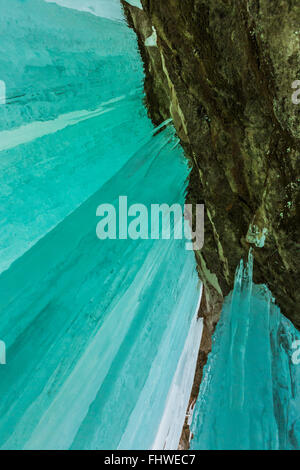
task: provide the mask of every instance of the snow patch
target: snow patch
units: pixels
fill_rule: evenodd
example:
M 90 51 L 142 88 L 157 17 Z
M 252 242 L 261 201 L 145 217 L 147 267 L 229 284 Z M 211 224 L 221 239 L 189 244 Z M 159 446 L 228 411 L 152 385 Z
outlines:
M 247 242 L 251 244 L 253 244 L 257 247 L 260 248 L 264 247 L 264 246 L 268 232 L 268 231 L 265 227 L 261 230 L 258 226 L 254 224 L 250 224 L 246 238 Z
M 157 46 L 157 33 L 155 28 L 153 26 L 152 28 L 153 32 L 145 41 L 145 45 L 149 47 L 150 46 L 154 47 Z
M 6 85 L 4 81 L 2 80 L 0 80 L 0 105 L 2 105 L 6 104 Z

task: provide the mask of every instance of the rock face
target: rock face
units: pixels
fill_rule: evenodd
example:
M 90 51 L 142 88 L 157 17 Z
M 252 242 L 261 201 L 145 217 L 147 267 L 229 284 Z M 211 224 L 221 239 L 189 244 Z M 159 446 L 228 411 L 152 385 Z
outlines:
M 143 9 L 130 5 L 124 0 L 123 4 L 129 23 L 136 31 L 146 71 L 145 90 L 149 114 L 156 125 L 171 116 L 192 168 L 187 198 L 194 202 L 204 202 L 206 207 L 205 238 L 204 248 L 196 254 L 200 276 L 206 288 L 206 310 L 210 311 L 209 303 L 212 298 L 215 306 L 232 289 L 235 271 L 241 257 L 246 257 L 249 247 L 253 247 L 255 260 L 254 281 L 267 284 L 284 314 L 300 329 L 298 260 L 299 248 L 297 241 L 299 190 L 300 120 L 300 105 L 292 103 L 292 83 L 300 79 L 300 5 L 298 0 L 193 0 L 142 0 Z

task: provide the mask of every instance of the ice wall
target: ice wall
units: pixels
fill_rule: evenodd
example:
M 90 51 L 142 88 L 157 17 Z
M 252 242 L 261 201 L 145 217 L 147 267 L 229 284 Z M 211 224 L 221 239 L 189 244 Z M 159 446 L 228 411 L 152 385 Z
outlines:
M 0 369 L 1 416 L 0 421 L 0 443 L 3 448 L 148 448 L 154 442 L 167 397 L 192 320 L 197 313 L 196 308 L 200 293 L 193 254 L 184 250 L 184 241 L 120 240 L 98 241 L 95 232 L 96 223 L 95 208 L 102 202 L 116 203 L 119 193 L 128 194 L 129 200 L 148 204 L 162 199 L 169 204 L 183 200 L 185 162 L 180 151 L 177 155 L 173 148 L 172 136 L 167 132 L 159 135 L 143 147 L 111 180 L 0 275 L 0 307 L 1 311 L 0 334 L 7 344 L 7 365 Z M 157 184 L 160 174 L 167 174 L 161 189 Z M 168 172 L 171 164 L 174 171 Z
M 0 0 L 0 26 L 2 34 L 0 45 L 0 79 L 5 81 L 7 94 L 6 105 L 0 105 L 0 202 L 0 272 L 29 248 L 42 236 L 98 189 L 130 158 L 141 141 L 153 131 L 142 103 L 142 91 L 143 71 L 134 35 L 126 25 L 46 3 L 42 0 L 10 0 L 9 7 L 6 0 Z
M 56 3 L 59 5 L 69 8 L 76 9 L 80 11 L 85 11 L 89 13 L 93 14 L 97 16 L 104 17 L 116 20 L 123 20 L 123 18 L 120 0 L 44 0 L 50 3 Z
M 1 201 L 0 338 L 6 344 L 6 365 L 0 365 L 0 447 L 4 449 L 148 449 L 155 443 L 164 416 L 168 415 L 167 429 L 172 428 L 172 417 L 179 413 L 176 423 L 180 432 L 189 393 L 187 387 L 179 387 L 180 411 L 177 406 L 175 384 L 182 380 L 183 357 L 188 362 L 189 382 L 195 363 L 195 352 L 201 333 L 190 336 L 191 325 L 196 319 L 200 290 L 193 253 L 185 251 L 185 240 L 99 240 L 96 236 L 96 208 L 103 203 L 118 205 L 119 195 L 127 195 L 129 205 L 138 202 L 150 207 L 152 203 L 183 204 L 188 168 L 172 126 L 156 131 L 148 118 L 143 103 L 142 66 L 133 34 L 122 22 L 115 22 L 39 0 L 16 1 L 0 0 L 0 24 L 3 37 L 0 43 L 0 77 L 7 84 L 7 104 L 0 107 L 0 195 Z
M 248 263 L 245 268 L 242 261 L 237 271 L 233 293 L 226 299 L 213 342 L 213 347 L 206 366 L 198 400 L 195 410 L 192 427 L 194 438 L 191 442 L 191 449 L 263 449 L 267 450 L 278 449 L 300 449 L 300 365 L 293 361 L 294 342 L 300 338 L 300 334 L 289 321 L 281 314 L 266 286 L 252 284 L 253 257 L 250 253 Z

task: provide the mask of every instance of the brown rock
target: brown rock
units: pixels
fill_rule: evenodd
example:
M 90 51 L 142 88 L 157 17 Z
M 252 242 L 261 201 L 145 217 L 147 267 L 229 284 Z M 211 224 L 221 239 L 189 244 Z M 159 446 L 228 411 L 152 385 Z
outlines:
M 300 128 L 300 106 L 292 103 L 292 82 L 300 78 L 300 5 L 298 0 L 190 0 L 142 0 L 144 11 L 129 5 L 123 0 L 126 15 L 137 34 L 146 72 L 145 87 L 149 112 L 156 125 L 171 116 L 192 167 L 187 197 L 189 201 L 204 202 L 206 207 L 205 245 L 201 253 L 196 253 L 200 277 L 221 295 L 225 295 L 232 289 L 235 271 L 240 259 L 247 256 L 249 246 L 253 246 L 255 260 L 254 281 L 268 285 L 284 314 L 300 329 L 298 259 L 299 255 L 298 233 Z M 154 27 L 157 34 L 157 47 L 145 46 L 145 39 L 151 35 Z M 261 249 L 254 245 L 265 235 L 267 240 Z

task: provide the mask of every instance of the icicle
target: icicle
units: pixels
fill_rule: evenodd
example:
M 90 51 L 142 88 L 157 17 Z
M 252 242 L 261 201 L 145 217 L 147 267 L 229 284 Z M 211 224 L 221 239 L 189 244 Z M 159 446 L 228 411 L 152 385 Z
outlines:
M 300 368 L 293 360 L 293 346 L 300 337 L 299 333 L 294 327 L 280 312 L 266 286 L 258 286 L 252 283 L 253 265 L 253 255 L 250 250 L 247 266 L 241 262 L 236 274 L 234 289 L 225 301 L 220 321 L 213 340 L 213 347 L 206 366 L 198 400 L 195 409 L 192 428 L 194 433 L 194 438 L 191 443 L 192 449 L 300 449 Z

